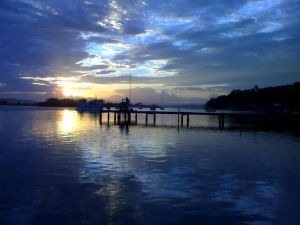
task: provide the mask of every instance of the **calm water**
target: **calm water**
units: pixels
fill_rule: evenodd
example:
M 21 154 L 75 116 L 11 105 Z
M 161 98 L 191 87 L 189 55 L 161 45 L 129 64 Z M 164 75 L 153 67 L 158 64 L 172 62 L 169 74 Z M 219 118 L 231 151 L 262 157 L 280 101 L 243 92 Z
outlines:
M 203 126 L 216 127 L 217 123 L 214 118 L 206 117 L 191 118 L 192 128 L 182 128 L 178 131 L 172 124 L 176 124 L 176 118 L 158 116 L 158 127 L 133 126 L 128 129 L 105 125 L 105 118 L 101 127 L 97 116 L 86 114 L 81 115 L 70 109 L 59 109 L 12 107 L 0 107 L 0 225 L 28 225 L 125 224 L 131 225 L 138 224 L 164 225 L 173 224 L 212 224 L 216 225 L 229 224 L 257 224 L 300 225 L 300 138 L 292 135 L 269 132 L 244 132 L 203 128 Z M 143 118 L 139 118 L 139 123 L 143 123 Z

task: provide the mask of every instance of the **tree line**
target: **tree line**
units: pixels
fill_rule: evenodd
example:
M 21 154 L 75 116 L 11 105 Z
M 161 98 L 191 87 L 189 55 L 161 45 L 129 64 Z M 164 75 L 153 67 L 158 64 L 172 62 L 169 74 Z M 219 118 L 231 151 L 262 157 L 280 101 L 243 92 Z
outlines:
M 300 81 L 293 84 L 273 87 L 261 88 L 257 86 L 251 89 L 245 90 L 234 90 L 229 94 L 210 99 L 205 105 L 205 108 L 219 109 L 240 110 L 270 110 L 277 109 L 295 111 L 300 111 L 300 103 L 299 99 L 300 95 Z

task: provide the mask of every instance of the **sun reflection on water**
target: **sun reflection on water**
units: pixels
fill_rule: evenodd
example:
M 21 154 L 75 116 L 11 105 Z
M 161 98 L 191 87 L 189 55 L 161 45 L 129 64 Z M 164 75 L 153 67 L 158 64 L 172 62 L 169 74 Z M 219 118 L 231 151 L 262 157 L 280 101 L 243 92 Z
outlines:
M 59 121 L 58 119 L 58 124 L 57 129 L 58 127 L 58 133 L 62 135 L 68 135 L 73 132 L 79 129 L 79 119 L 77 113 L 74 111 L 72 111 L 67 109 L 63 111 L 62 110 L 60 117 Z

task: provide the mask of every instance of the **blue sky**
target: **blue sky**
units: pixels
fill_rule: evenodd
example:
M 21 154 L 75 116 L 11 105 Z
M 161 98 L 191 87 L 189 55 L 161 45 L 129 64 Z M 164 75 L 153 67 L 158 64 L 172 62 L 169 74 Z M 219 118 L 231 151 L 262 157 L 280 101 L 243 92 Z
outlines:
M 231 1 L 169 0 L 164 1 L 152 0 L 88 0 L 84 1 L 74 0 L 46 0 L 42 1 L 28 0 L 0 0 L 0 7 L 0 97 L 22 98 L 41 100 L 50 97 L 95 97 L 118 101 L 128 94 L 129 73 L 132 73 L 132 90 L 134 102 L 140 101 L 150 103 L 160 102 L 162 92 L 166 103 L 201 103 L 213 96 L 229 93 L 232 89 L 252 88 L 256 83 L 259 87 L 280 85 L 299 81 L 300 75 L 300 2 L 296 0 L 281 0 L 249 1 L 243 0 Z

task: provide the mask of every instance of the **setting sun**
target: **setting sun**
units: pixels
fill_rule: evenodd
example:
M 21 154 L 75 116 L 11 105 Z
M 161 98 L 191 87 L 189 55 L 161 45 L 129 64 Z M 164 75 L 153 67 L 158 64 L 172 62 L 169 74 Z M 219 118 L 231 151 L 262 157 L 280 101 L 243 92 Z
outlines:
M 64 96 L 67 97 L 78 97 L 82 96 L 83 93 L 81 93 L 82 91 L 70 89 L 68 88 L 64 88 L 62 91 Z
M 78 93 L 73 90 L 69 89 L 63 89 L 63 95 L 66 97 L 77 97 L 78 95 Z

